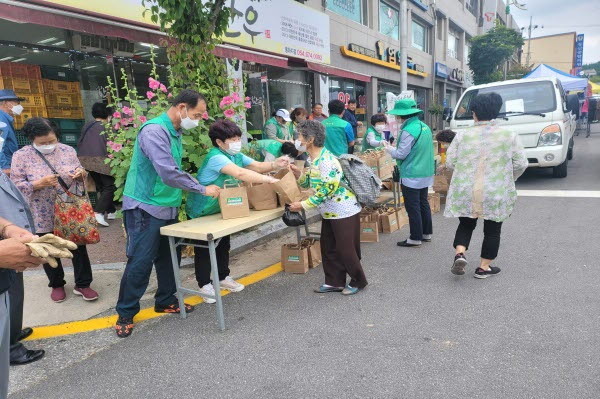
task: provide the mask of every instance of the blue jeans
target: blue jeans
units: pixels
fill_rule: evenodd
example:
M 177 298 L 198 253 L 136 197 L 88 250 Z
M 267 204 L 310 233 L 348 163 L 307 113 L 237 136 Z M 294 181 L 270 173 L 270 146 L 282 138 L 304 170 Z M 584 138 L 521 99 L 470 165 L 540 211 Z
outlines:
M 126 254 L 128 259 L 124 273 L 121 280 L 119 296 L 116 309 L 120 317 L 133 317 L 139 312 L 140 308 L 139 302 L 147 288 L 153 264 L 155 266 L 158 284 L 158 288 L 155 297 L 155 304 L 166 306 L 178 303 L 176 292 L 176 287 L 169 246 L 168 238 L 160 235 L 160 228 L 175 223 L 177 220 L 163 220 L 155 218 L 143 210 L 138 208 L 122 212 L 127 235 Z
M 432 218 L 431 211 L 428 200 L 428 188 L 416 189 L 401 185 L 402 192 L 404 199 L 405 206 L 409 220 L 410 232 L 410 240 L 421 241 L 424 234 L 429 235 L 433 233 L 432 224 Z

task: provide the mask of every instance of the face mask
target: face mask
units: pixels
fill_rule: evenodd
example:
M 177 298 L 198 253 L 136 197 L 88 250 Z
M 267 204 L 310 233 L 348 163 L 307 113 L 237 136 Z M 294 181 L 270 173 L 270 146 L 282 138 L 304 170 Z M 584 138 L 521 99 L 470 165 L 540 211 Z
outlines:
M 12 112 L 16 115 L 20 115 L 23 112 L 24 108 L 22 105 L 18 104 L 19 105 L 16 105 L 11 108 Z
M 242 145 L 241 141 L 237 141 L 235 142 L 230 142 L 229 144 L 229 148 L 226 152 L 231 155 L 235 155 L 241 152 L 242 146 Z
M 33 147 L 41 153 L 45 155 L 52 153 L 55 149 L 57 145 L 56 144 L 44 145 L 39 145 L 33 144 Z
M 184 118 L 181 118 L 181 112 L 179 115 L 181 119 L 181 127 L 184 129 L 188 130 L 193 129 L 199 126 L 199 120 L 194 120 L 189 117 L 189 115 Z M 186 107 L 186 114 L 188 112 Z
M 307 150 L 306 146 L 302 146 L 302 145 L 301 141 L 297 140 L 295 140 L 294 144 L 296 149 L 301 152 L 305 152 Z
M 375 125 L 375 129 L 378 133 L 382 133 L 384 131 L 385 127 L 385 125 Z

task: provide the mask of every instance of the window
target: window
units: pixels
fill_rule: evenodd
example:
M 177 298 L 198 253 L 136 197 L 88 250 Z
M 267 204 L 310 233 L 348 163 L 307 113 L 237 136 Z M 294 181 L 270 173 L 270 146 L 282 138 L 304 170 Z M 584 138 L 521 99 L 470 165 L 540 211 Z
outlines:
M 363 0 L 326 0 L 325 5 L 326 9 L 336 13 L 354 21 L 366 25 L 367 23 L 366 12 L 366 8 Z
M 395 8 L 380 0 L 379 7 L 379 32 L 398 40 L 399 34 L 399 11 Z
M 412 46 L 424 52 L 428 52 L 428 27 L 414 20 L 412 22 Z
M 458 33 L 454 31 L 449 31 L 448 38 L 448 42 L 447 55 L 453 58 L 458 59 L 458 55 L 459 45 L 460 40 L 459 37 L 460 37 L 459 33 Z
M 469 12 L 473 15 L 477 17 L 478 13 L 478 0 L 466 0 L 466 7 Z
M 437 21 L 437 29 L 436 27 L 437 35 L 437 39 L 441 41 L 442 40 L 443 40 L 444 35 L 444 31 L 445 19 L 443 18 L 438 18 Z
M 471 43 L 467 41 L 465 42 L 464 51 L 464 60 L 467 64 L 469 61 L 469 55 L 471 51 Z

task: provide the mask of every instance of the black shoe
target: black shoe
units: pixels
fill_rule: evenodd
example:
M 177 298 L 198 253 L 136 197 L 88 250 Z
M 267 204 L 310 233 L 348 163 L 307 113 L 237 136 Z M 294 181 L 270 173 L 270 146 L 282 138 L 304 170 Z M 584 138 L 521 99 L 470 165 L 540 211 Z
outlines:
M 17 365 L 23 365 L 28 364 L 34 362 L 43 358 L 45 354 L 45 350 L 26 350 L 22 355 L 16 358 L 10 358 L 10 365 L 14 366 Z
M 132 316 L 131 318 L 123 317 L 119 316 L 115 326 L 117 336 L 120 338 L 125 338 L 130 336 L 133 330 L 134 325 Z
M 484 279 L 490 276 L 492 276 L 496 275 L 500 273 L 501 269 L 497 267 L 490 266 L 490 270 L 484 270 L 481 268 L 477 268 L 476 273 L 475 271 L 474 277 L 480 279 Z
M 408 240 L 403 241 L 399 242 L 396 244 L 401 247 L 419 247 L 422 245 L 420 244 L 416 244 L 408 243 Z
M 465 268 L 467 267 L 468 263 L 463 253 L 461 253 L 456 255 L 451 269 L 451 273 L 457 275 L 464 275 L 465 273 Z
M 180 313 L 180 308 L 178 304 L 166 305 L 161 305 L 155 304 L 154 311 L 157 313 Z M 186 313 L 190 313 L 194 310 L 193 306 L 188 304 L 184 304 Z
M 30 336 L 33 332 L 33 329 L 28 327 L 24 328 L 23 328 L 17 338 L 17 341 L 20 341 L 25 339 Z

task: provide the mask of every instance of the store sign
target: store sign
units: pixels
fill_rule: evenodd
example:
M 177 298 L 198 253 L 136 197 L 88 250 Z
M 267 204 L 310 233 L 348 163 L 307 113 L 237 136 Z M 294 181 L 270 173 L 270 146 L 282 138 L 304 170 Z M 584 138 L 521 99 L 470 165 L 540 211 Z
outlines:
M 582 67 L 583 63 L 583 50 L 584 38 L 584 34 L 578 34 L 576 38 L 575 49 L 575 60 L 574 64 L 575 68 Z
M 448 68 L 445 64 L 437 62 L 436 62 L 435 66 L 436 76 L 437 76 L 444 79 L 448 78 L 449 74 L 448 72 Z
M 374 50 L 363 47 L 356 44 L 350 43 L 348 46 L 349 50 L 368 57 L 373 58 L 377 58 L 377 54 Z
M 384 61 L 395 64 L 400 65 L 401 59 L 400 55 L 400 51 L 392 47 L 386 47 L 385 43 L 381 40 L 376 42 L 376 50 L 377 58 Z M 419 64 L 412 63 L 409 58 L 407 62 L 408 68 L 419 72 L 424 72 L 424 66 Z
M 344 46 L 340 47 L 341 52 L 344 56 L 375 64 L 381 66 L 397 70 L 400 70 L 400 60 L 399 53 L 393 49 L 384 49 L 380 59 L 379 52 L 379 47 L 377 51 L 370 50 L 354 44 L 350 44 L 348 47 Z M 409 60 L 407 62 L 407 73 L 422 77 L 426 77 L 429 75 L 424 70 L 424 66 L 413 63 Z
M 460 69 L 456 68 L 454 69 L 452 69 L 452 70 L 448 76 L 448 79 L 455 82 L 463 83 L 464 81 L 464 71 Z
M 156 26 L 159 26 L 151 21 L 151 12 L 144 13 L 146 7 L 142 5 L 142 0 L 34 0 L 34 2 L 51 7 L 56 7 L 84 14 L 88 14 L 92 13 L 114 19 L 127 20 L 135 23 L 139 23 Z

